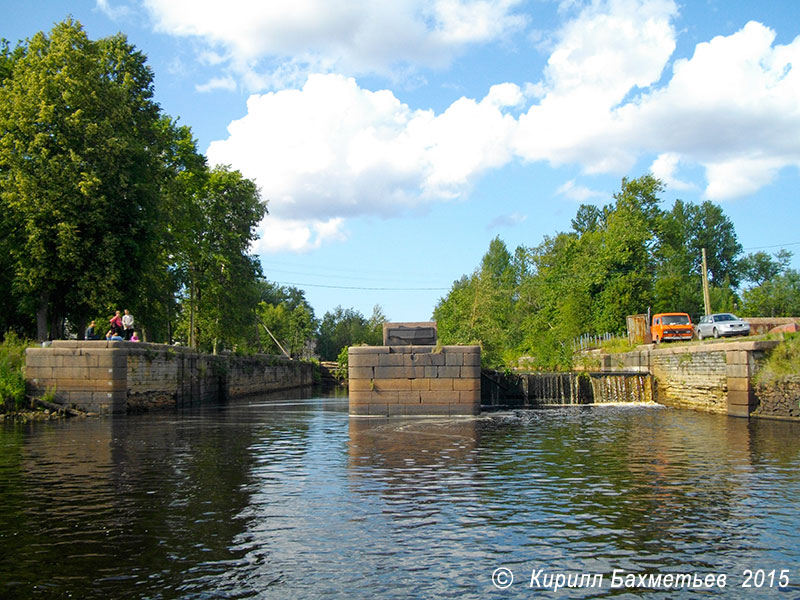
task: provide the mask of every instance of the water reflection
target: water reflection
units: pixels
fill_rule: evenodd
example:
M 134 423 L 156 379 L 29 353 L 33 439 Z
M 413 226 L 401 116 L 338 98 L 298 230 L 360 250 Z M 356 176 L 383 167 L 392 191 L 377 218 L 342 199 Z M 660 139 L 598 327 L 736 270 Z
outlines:
M 353 598 L 482 598 L 492 595 L 491 570 L 503 564 L 519 575 L 506 597 L 527 597 L 531 569 L 611 574 L 612 568 L 636 572 L 716 572 L 738 578 L 744 568 L 792 569 L 793 584 L 800 583 L 798 542 L 800 493 L 798 423 L 743 420 L 649 406 L 590 407 L 504 413 L 478 419 L 349 419 L 346 399 L 298 398 L 280 395 L 154 415 L 3 426 L 0 437 L 0 598 Z M 559 591 L 560 598 L 614 596 L 614 589 Z M 676 593 L 630 590 L 629 596 L 674 597 Z M 774 589 L 762 589 L 758 597 L 787 597 Z M 788 597 L 800 596 L 800 588 L 792 587 Z

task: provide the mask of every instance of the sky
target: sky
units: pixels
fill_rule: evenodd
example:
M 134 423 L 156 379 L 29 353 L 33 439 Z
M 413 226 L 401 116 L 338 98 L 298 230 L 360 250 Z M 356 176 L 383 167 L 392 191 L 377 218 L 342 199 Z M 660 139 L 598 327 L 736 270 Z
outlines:
M 269 208 L 254 246 L 268 280 L 303 289 L 318 317 L 340 305 L 370 316 L 377 304 L 390 321 L 425 321 L 456 279 L 473 271 L 497 235 L 510 247 L 539 245 L 546 237 L 568 229 L 580 203 L 605 205 L 623 180 L 652 173 L 666 183 L 662 206 L 669 209 L 675 200 L 718 203 L 732 221 L 745 252 L 792 250 L 794 268 L 800 268 L 800 5 L 799 1 L 673 0 L 269 0 L 41 0 L 34 2 L 2 0 L 1 37 L 17 43 L 72 15 L 93 39 L 121 32 L 146 55 L 155 75 L 155 98 L 165 112 L 191 128 L 210 164 L 228 164 L 256 181 Z

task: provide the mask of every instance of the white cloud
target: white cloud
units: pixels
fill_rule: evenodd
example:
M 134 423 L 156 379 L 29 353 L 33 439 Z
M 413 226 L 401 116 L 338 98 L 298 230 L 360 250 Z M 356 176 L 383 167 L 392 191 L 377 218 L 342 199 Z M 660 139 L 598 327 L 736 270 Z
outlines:
M 213 78 L 204 84 L 196 85 L 195 88 L 198 92 L 207 92 L 217 90 L 223 90 L 234 91 L 236 88 L 236 81 L 231 77 L 223 77 L 221 78 Z
M 651 173 L 672 189 L 683 191 L 695 189 L 695 186 L 691 183 L 680 180 L 675 176 L 680 160 L 679 154 L 671 153 L 665 153 L 658 156 L 652 164 L 650 168 Z
M 251 250 L 256 253 L 268 253 L 282 251 L 304 252 L 318 248 L 324 243 L 336 240 L 341 241 L 348 237 L 343 229 L 344 222 L 343 218 L 332 218 L 324 221 L 318 220 L 307 220 L 283 219 L 271 217 L 262 222 L 259 228 L 259 238 Z
M 320 239 L 333 239 L 339 226 L 315 229 L 312 224 L 361 215 L 396 215 L 425 203 L 453 199 L 467 192 L 475 178 L 488 169 L 499 167 L 511 160 L 509 139 L 517 122 L 502 109 L 516 105 L 522 97 L 519 88 L 510 84 L 493 87 L 481 102 L 463 97 L 438 116 L 431 111 L 412 110 L 387 90 L 373 92 L 360 88 L 353 79 L 335 75 L 311 75 L 303 88 L 250 96 L 247 116 L 230 124 L 228 139 L 211 143 L 207 153 L 211 164 L 230 164 L 258 182 L 271 213 L 266 220 L 272 238 L 264 243 L 270 248 L 282 246 L 296 250 L 311 247 Z M 270 222 L 283 224 L 290 235 L 279 234 Z
M 116 3 L 113 7 L 108 0 L 96 0 L 96 8 L 102 12 L 111 19 L 115 21 L 128 17 L 133 13 L 133 9 L 128 5 L 120 3 Z
M 635 149 L 625 142 L 615 109 L 635 88 L 644 89 L 658 81 L 675 47 L 675 33 L 670 21 L 678 11 L 672 0 L 647 2 L 636 0 L 613 0 L 607 4 L 594 3 L 565 25 L 557 35 L 557 40 L 547 64 L 544 81 L 538 91 L 542 100 L 521 116 L 514 150 L 527 160 L 546 160 L 553 164 L 576 163 L 582 164 L 586 172 L 625 172 L 635 161 Z
M 602 198 L 607 197 L 606 193 L 590 189 L 576 184 L 574 179 L 564 183 L 556 190 L 556 194 L 567 197 L 568 199 L 579 202 L 586 202 L 594 198 Z
M 251 85 L 280 85 L 304 80 L 308 73 L 320 72 L 396 74 L 399 65 L 443 67 L 468 45 L 496 40 L 525 25 L 525 18 L 513 12 L 520 0 L 395 0 L 389 2 L 354 0 L 335 2 L 328 0 L 230 0 L 224 3 L 213 0 L 143 0 L 158 30 L 172 35 L 193 37 L 205 42 L 215 51 L 227 57 L 232 68 Z M 272 59 L 273 63 L 265 64 L 262 59 Z
M 364 90 L 351 78 L 330 74 L 310 75 L 301 88 L 251 96 L 245 117 L 230 124 L 228 139 L 212 143 L 208 151 L 210 162 L 230 164 L 257 180 L 270 204 L 264 248 L 307 249 L 342 236 L 346 218 L 367 214 L 392 216 L 425 204 L 464 196 L 481 174 L 517 159 L 579 165 L 585 173 L 628 175 L 636 161 L 655 156 L 650 170 L 674 189 L 686 190 L 695 185 L 679 175 L 698 165 L 706 168 L 706 197 L 719 200 L 753 192 L 770 183 L 781 169 L 800 162 L 800 37 L 787 45 L 775 45 L 775 33 L 759 23 L 749 23 L 736 33 L 699 44 L 692 57 L 670 62 L 677 36 L 671 21 L 678 14 L 673 0 L 614 0 L 592 2 L 557 32 L 542 80 L 532 85 L 500 84 L 492 87 L 483 99 L 460 98 L 438 115 L 431 110 L 413 110 L 388 90 Z M 460 23 L 443 8 L 450 5 L 456 13 L 465 5 L 439 3 L 438 16 L 420 26 L 428 41 L 444 34 L 460 40 L 495 36 L 488 24 Z M 570 180 L 560 187 L 557 194 L 581 202 L 607 196 Z M 288 79 L 302 74 L 300 63 L 289 62 L 282 65 Z M 486 4 L 508 15 L 512 4 Z M 392 11 L 407 10 L 410 4 L 401 2 Z M 341 8 L 328 8 L 346 21 Z M 327 64 L 336 65 L 341 56 L 337 55 Z
M 486 229 L 490 231 L 502 227 L 513 227 L 527 221 L 527 216 L 517 212 L 507 214 L 499 215 L 494 218 L 487 224 Z
M 714 163 L 707 164 L 706 169 L 708 184 L 706 191 L 706 197 L 713 200 L 722 200 L 754 193 L 764 186 L 772 182 L 781 167 L 786 166 L 784 162 L 775 158 L 741 157 L 735 159 Z
M 637 104 L 631 104 L 620 111 L 620 116 L 639 137 L 638 146 L 671 152 L 680 156 L 681 161 L 698 163 L 706 166 L 707 198 L 722 199 L 748 194 L 770 182 L 778 170 L 784 167 L 800 165 L 800 57 L 800 37 L 790 44 L 773 46 L 776 33 L 762 24 L 751 22 L 734 34 L 699 44 L 691 58 L 675 61 L 672 78 L 667 86 L 650 94 Z M 724 179 L 729 177 L 737 180 L 736 185 Z

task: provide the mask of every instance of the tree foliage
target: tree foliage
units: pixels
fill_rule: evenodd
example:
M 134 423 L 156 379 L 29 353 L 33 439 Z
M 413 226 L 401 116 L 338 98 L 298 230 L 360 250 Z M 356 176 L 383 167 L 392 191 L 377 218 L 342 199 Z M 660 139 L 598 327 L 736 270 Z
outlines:
M 160 139 L 158 133 L 159 107 L 153 100 L 152 74 L 143 57 L 122 34 L 92 42 L 78 23 L 68 20 L 55 26 L 49 35 L 38 33 L 20 50 L 0 90 L 0 178 L 2 209 L 11 240 L 9 258 L 13 274 L 12 288 L 37 304 L 39 338 L 55 333 L 55 324 L 64 316 L 81 323 L 98 307 L 110 307 L 133 297 L 138 275 L 155 245 L 159 176 Z
M 322 360 L 331 361 L 336 361 L 343 348 L 360 344 L 381 345 L 383 338 L 383 325 L 386 319 L 380 306 L 376 305 L 370 318 L 366 318 L 363 314 L 352 308 L 345 309 L 338 305 L 333 311 L 326 312 L 319 325 L 317 352 Z
M 742 276 L 738 258 L 741 252 L 732 223 L 717 206 L 708 202 L 698 205 L 676 201 L 670 210 L 662 210 L 659 197 L 664 185 L 650 174 L 633 180 L 624 179 L 612 202 L 602 207 L 581 205 L 571 223 L 572 229 L 544 239 L 538 246 L 517 248 L 512 257 L 500 239 L 494 239 L 476 272 L 455 282 L 448 295 L 437 304 L 434 313 L 443 343 L 482 343 L 484 363 L 490 366 L 507 366 L 522 355 L 529 356 L 539 368 L 554 369 L 571 366 L 573 340 L 583 334 L 624 333 L 628 315 L 652 311 L 680 311 L 698 315 L 703 307 L 700 268 L 702 247 L 708 251 L 712 301 L 717 310 L 732 310 L 738 301 L 735 289 Z
M 0 332 L 11 328 L 42 339 L 63 336 L 66 323 L 79 334 L 90 318 L 106 319 L 116 308 L 132 308 L 138 327 L 150 341 L 180 341 L 211 350 L 256 342 L 255 312 L 259 301 L 260 264 L 250 253 L 257 225 L 267 212 L 254 182 L 227 167 L 208 168 L 189 130 L 162 113 L 153 96 L 153 75 L 144 57 L 122 34 L 92 41 L 79 23 L 70 19 L 56 25 L 49 34 L 39 33 L 12 50 L 7 42 L 0 43 L 0 283 L 7 292 L 0 300 Z

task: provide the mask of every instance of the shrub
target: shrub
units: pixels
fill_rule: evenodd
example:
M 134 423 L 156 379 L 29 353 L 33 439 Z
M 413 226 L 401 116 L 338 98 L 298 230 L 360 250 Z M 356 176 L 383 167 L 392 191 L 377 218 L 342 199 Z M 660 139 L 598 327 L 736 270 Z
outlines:
M 349 348 L 346 346 L 341 349 L 337 358 L 337 367 L 335 371 L 334 376 L 341 381 L 348 379 L 348 368 L 349 364 L 348 353 Z
M 0 410 L 6 412 L 22 408 L 25 398 L 25 378 L 24 374 L 25 360 L 25 349 L 31 345 L 28 341 L 20 338 L 13 332 L 7 332 L 0 347 Z

